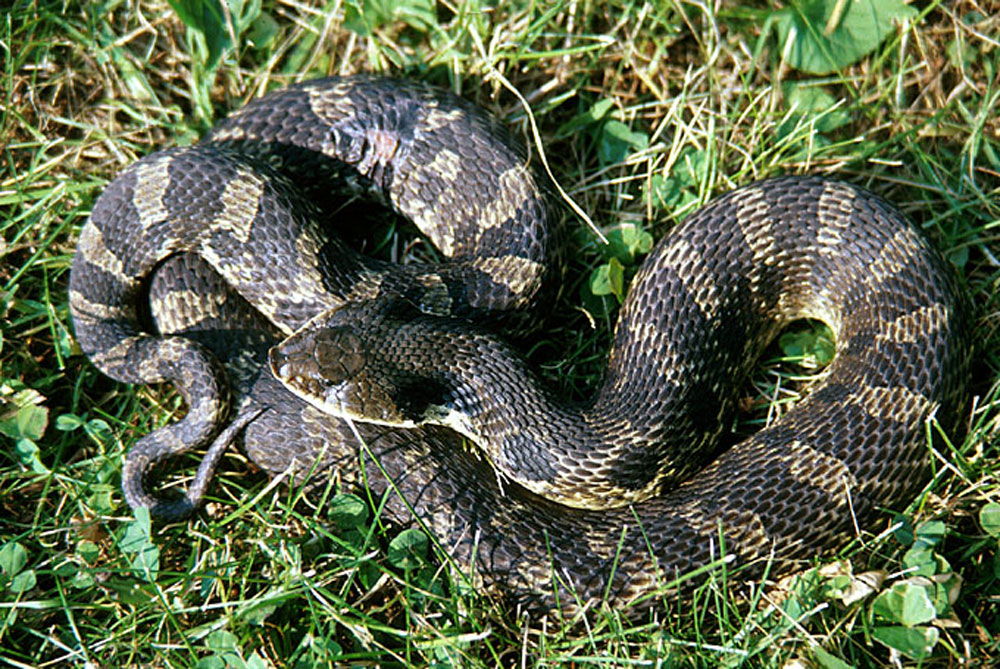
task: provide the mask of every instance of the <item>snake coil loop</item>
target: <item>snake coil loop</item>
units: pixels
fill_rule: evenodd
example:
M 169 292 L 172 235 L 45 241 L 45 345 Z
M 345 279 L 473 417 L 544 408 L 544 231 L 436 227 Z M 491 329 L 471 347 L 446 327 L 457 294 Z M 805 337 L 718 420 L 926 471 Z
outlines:
M 268 471 L 364 483 L 387 498 L 386 514 L 427 524 L 461 568 L 529 610 L 569 613 L 604 600 L 640 611 L 675 577 L 718 557 L 720 535 L 728 552 L 747 564 L 773 556 L 785 565 L 838 545 L 919 490 L 928 473 L 926 422 L 934 417 L 951 426 L 962 407 L 971 360 L 969 304 L 949 263 L 894 208 L 861 188 L 817 178 L 790 177 L 759 182 L 724 194 L 659 241 L 633 281 L 619 317 L 603 386 L 585 406 L 568 405 L 539 383 L 522 360 L 481 322 L 531 304 L 550 269 L 553 242 L 547 201 L 522 149 L 490 115 L 458 97 L 418 83 L 372 76 L 311 81 L 273 93 L 232 114 L 197 146 L 156 152 L 127 169 L 105 189 L 82 233 L 71 274 L 70 301 L 78 342 L 99 370 L 125 383 L 173 382 L 190 406 L 185 419 L 143 437 L 127 455 L 122 482 L 132 507 L 161 504 L 143 492 L 143 474 L 168 456 L 213 444 L 185 503 L 153 506 L 161 515 L 180 515 L 196 505 L 218 458 L 241 430 L 249 457 Z M 788 320 L 805 317 L 827 321 L 837 336 L 837 355 L 821 385 L 783 418 L 720 454 L 714 453 L 737 400 L 736 392 L 765 346 Z M 440 265 L 394 267 L 358 255 L 332 234 L 344 197 L 372 197 L 417 225 L 446 258 Z M 462 447 L 460 433 L 479 444 L 485 459 Z

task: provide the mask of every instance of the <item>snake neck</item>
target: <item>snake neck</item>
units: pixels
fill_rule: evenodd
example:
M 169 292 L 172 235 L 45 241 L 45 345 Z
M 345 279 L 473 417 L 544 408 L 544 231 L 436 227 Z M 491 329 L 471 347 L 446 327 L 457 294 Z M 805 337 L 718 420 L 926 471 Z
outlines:
M 434 424 L 449 427 L 469 438 L 503 477 L 556 502 L 580 508 L 611 507 L 637 502 L 685 477 L 711 455 L 735 401 L 722 390 L 678 378 L 655 384 L 637 382 L 626 358 L 613 354 L 607 379 L 591 401 L 571 404 L 553 393 L 503 339 L 459 320 L 425 315 L 408 308 L 379 306 L 380 301 L 346 305 L 319 317 L 271 351 L 271 370 L 284 385 L 323 411 L 358 421 L 404 427 Z

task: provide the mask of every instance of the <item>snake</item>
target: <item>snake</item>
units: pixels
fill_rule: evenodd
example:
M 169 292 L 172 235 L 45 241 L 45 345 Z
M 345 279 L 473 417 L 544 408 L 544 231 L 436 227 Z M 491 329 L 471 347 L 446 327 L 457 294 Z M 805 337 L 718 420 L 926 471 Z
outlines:
M 125 501 L 166 519 L 183 518 L 199 505 L 221 455 L 237 440 L 260 468 L 303 485 L 363 486 L 391 520 L 424 526 L 460 575 L 530 615 L 574 616 L 599 605 L 639 613 L 667 603 L 707 567 L 736 561 L 749 576 L 789 569 L 844 545 L 914 497 L 930 476 L 929 424 L 959 430 L 972 361 L 970 302 L 955 269 L 913 224 L 887 201 L 859 186 L 816 176 L 777 177 L 731 190 L 689 216 L 657 242 L 632 281 L 618 317 L 601 386 L 586 402 L 568 402 L 541 380 L 501 329 L 543 303 L 560 249 L 557 207 L 529 152 L 500 121 L 454 93 L 408 79 L 360 75 L 302 82 L 270 93 L 233 112 L 195 145 L 156 151 L 126 168 L 104 189 L 80 235 L 68 287 L 75 337 L 96 368 L 124 384 L 172 383 L 188 407 L 184 417 L 141 437 L 128 452 L 121 472 Z M 836 337 L 836 354 L 818 385 L 779 419 L 735 444 L 727 442 L 742 385 L 778 332 L 799 318 L 823 321 Z M 370 211 L 411 222 L 439 253 L 437 261 L 402 265 L 367 257 L 341 239 L 344 228 L 365 224 Z M 150 473 L 183 452 L 206 448 L 194 480 L 179 500 L 148 493 Z

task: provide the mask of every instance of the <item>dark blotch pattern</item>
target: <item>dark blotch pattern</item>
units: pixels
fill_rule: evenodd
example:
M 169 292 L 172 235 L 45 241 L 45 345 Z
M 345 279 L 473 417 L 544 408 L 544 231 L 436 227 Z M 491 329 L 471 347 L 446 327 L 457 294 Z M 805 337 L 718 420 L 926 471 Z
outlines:
M 962 408 L 971 356 L 968 303 L 950 267 L 893 208 L 863 190 L 810 177 L 772 180 L 729 193 L 693 215 L 657 244 L 634 281 L 617 325 L 605 385 L 586 406 L 567 406 L 541 386 L 497 336 L 460 321 L 419 312 L 422 304 L 447 305 L 450 314 L 485 321 L 536 294 L 475 270 L 476 260 L 518 257 L 547 268 L 554 243 L 543 186 L 530 182 L 526 199 L 511 204 L 499 178 L 525 163 L 525 153 L 496 120 L 457 97 L 414 82 L 362 77 L 302 83 L 255 102 L 220 124 L 200 145 L 160 152 L 125 170 L 97 200 L 70 275 L 71 306 L 80 347 L 108 374 L 128 383 L 174 382 L 192 407 L 184 420 L 140 439 L 122 471 L 127 500 L 171 516 L 195 507 L 218 458 L 241 429 L 248 457 L 263 468 L 322 488 L 333 475 L 386 496 L 386 515 L 403 523 L 417 517 L 435 531 L 460 568 L 536 615 L 606 602 L 635 614 L 661 601 L 666 581 L 718 557 L 720 528 L 728 550 L 752 576 L 773 554 L 778 571 L 845 542 L 855 527 L 874 528 L 878 509 L 903 504 L 927 477 L 924 419 L 935 413 L 950 428 Z M 410 430 L 357 422 L 355 430 L 290 394 L 266 369 L 264 352 L 317 315 L 370 297 L 402 299 L 364 323 L 393 323 L 387 340 L 352 331 L 365 350 L 339 337 L 300 349 L 271 348 L 271 364 L 302 360 L 340 379 L 378 362 L 395 380 L 395 402 L 415 417 L 432 405 L 460 409 L 480 429 L 503 435 L 505 459 L 526 467 L 528 483 L 566 477 L 582 491 L 594 474 L 631 491 L 661 478 L 655 458 L 666 455 L 669 468 L 699 471 L 627 507 L 604 510 L 569 508 L 530 492 L 497 472 L 448 428 L 430 425 Z M 838 354 L 826 383 L 779 421 L 706 463 L 732 409 L 734 389 L 775 331 L 788 320 L 804 316 L 838 320 Z M 329 235 L 344 197 L 374 197 L 452 252 L 444 265 L 387 273 L 385 265 L 356 256 Z M 175 505 L 147 496 L 141 478 L 164 459 L 199 444 L 210 447 L 187 497 Z M 258 176 L 253 224 L 234 230 L 221 221 L 237 174 Z M 428 167 L 446 150 L 478 166 L 450 178 Z M 483 229 L 478 220 L 500 203 L 516 213 Z M 166 165 L 162 183 L 140 183 L 141 173 Z M 612 444 L 617 460 L 594 458 L 593 444 Z M 908 326 L 915 314 L 933 313 L 933 327 Z M 139 191 L 154 194 L 152 202 L 134 203 Z

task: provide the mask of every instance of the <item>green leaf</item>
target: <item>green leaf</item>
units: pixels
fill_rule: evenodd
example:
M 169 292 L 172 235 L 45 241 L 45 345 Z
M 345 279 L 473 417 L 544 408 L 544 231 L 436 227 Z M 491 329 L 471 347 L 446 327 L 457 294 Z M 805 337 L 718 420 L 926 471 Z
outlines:
M 947 528 L 944 522 L 940 521 L 927 521 L 918 525 L 915 530 L 915 546 L 933 547 L 939 544 L 945 536 L 947 532 Z
M 852 120 L 850 114 L 842 108 L 834 108 L 837 101 L 825 88 L 803 82 L 790 82 L 785 84 L 784 89 L 786 106 L 792 111 L 775 133 L 780 137 L 787 137 L 797 126 L 808 125 L 817 132 L 828 132 L 844 125 Z
M 701 150 L 687 149 L 681 153 L 680 158 L 671 171 L 671 175 L 679 181 L 682 187 L 688 188 L 695 187 L 704 180 L 707 174 L 710 162 L 710 158 L 707 152 Z
M 44 474 L 49 472 L 48 468 L 42 463 L 39 457 L 39 449 L 35 442 L 27 438 L 21 438 L 16 441 L 14 450 L 20 462 L 31 469 L 35 473 Z
M 12 541 L 4 544 L 0 551 L 0 570 L 9 577 L 15 576 L 26 566 L 28 559 L 28 555 L 26 549 L 18 542 Z
M 234 47 L 226 24 L 222 6 L 219 0 L 168 0 L 168 4 L 172 7 L 184 24 L 190 28 L 197 31 L 203 36 L 208 52 L 204 64 L 207 70 L 215 69 L 224 53 Z
M 614 295 L 621 302 L 624 296 L 624 267 L 618 258 L 612 257 L 608 262 L 592 271 L 589 282 L 592 293 L 597 296 L 608 295 Z
M 930 656 L 939 638 L 939 630 L 934 627 L 927 627 L 911 628 L 892 626 L 894 627 L 876 627 L 872 629 L 872 638 L 888 647 L 896 650 L 910 658 L 916 660 L 926 659 Z
M 616 312 L 618 305 L 618 300 L 609 294 L 605 295 L 598 295 L 593 293 L 590 282 L 595 279 L 594 275 L 599 271 L 594 268 L 587 282 L 581 282 L 579 286 L 579 297 L 582 307 L 590 316 L 592 320 L 601 320 L 609 318 Z
M 602 98 L 593 104 L 588 110 L 577 115 L 560 127 L 555 135 L 558 137 L 567 137 L 580 130 L 601 122 L 612 111 L 615 101 L 611 98 Z
M 238 651 L 238 639 L 235 634 L 226 630 L 216 630 L 208 635 L 205 643 L 207 648 L 217 652 Z
M 893 521 L 900 525 L 894 530 L 893 534 L 897 541 L 904 546 L 912 546 L 915 539 L 915 531 L 909 518 L 898 514 Z
M 887 620 L 897 622 L 907 627 L 913 627 L 933 620 L 937 617 L 937 612 L 925 586 L 912 583 L 901 583 L 894 585 L 891 589 L 880 594 L 873 602 L 872 609 L 875 614 Z
M 84 539 L 79 542 L 76 547 L 76 553 L 88 564 L 92 565 L 96 564 L 100 557 L 100 547 L 92 541 Z
M 312 667 L 332 665 L 343 653 L 341 646 L 335 641 L 306 633 L 303 637 L 293 657 L 292 669 L 311 669 Z
M 413 569 L 419 567 L 425 562 L 429 543 L 427 536 L 417 528 L 410 528 L 403 531 L 390 542 L 388 553 L 388 561 L 399 569 Z
M 697 199 L 698 185 L 704 181 L 710 165 L 709 157 L 704 151 L 687 147 L 681 153 L 677 161 L 672 165 L 668 175 L 655 174 L 651 177 L 647 197 L 652 207 L 669 209 L 686 209 Z
M 86 422 L 84 429 L 87 434 L 98 443 L 103 444 L 110 444 L 114 442 L 114 433 L 106 421 L 97 417 Z
M 135 553 L 131 561 L 130 565 L 134 573 L 139 576 L 150 582 L 155 581 L 159 570 L 159 561 L 160 551 L 158 547 L 154 546 L 150 546 L 139 552 Z
M 267 620 L 278 608 L 280 602 L 274 601 L 253 605 L 241 612 L 240 619 L 254 626 L 262 626 Z
M 812 650 L 813 657 L 816 661 L 818 665 L 824 669 L 852 669 L 852 665 L 845 662 L 839 658 L 829 653 L 818 646 L 814 646 Z
M 9 578 L 8 589 L 15 594 L 21 594 L 35 587 L 37 579 L 34 571 L 30 569 L 25 570 L 28 560 L 28 554 L 25 548 L 18 542 L 7 542 L 0 550 L 0 570 Z
M 368 507 L 360 498 L 352 494 L 347 493 L 334 496 L 327 505 L 328 517 L 343 529 L 349 529 L 363 527 L 368 519 Z
M 931 576 L 938 572 L 938 564 L 937 557 L 932 549 L 915 544 L 913 548 L 910 549 L 904 554 L 903 561 L 908 570 L 908 574 L 920 576 Z
M 779 51 L 785 54 L 789 65 L 799 70 L 821 75 L 838 71 L 874 51 L 895 29 L 895 24 L 916 16 L 918 11 L 898 0 L 798 0 L 786 8 L 773 12 L 771 16 L 779 41 Z M 833 12 L 843 10 L 839 18 Z
M 369 36 L 377 29 L 395 22 L 400 21 L 422 32 L 427 32 L 437 25 L 435 0 L 349 0 L 346 4 L 344 26 L 350 30 L 362 36 Z
M 138 552 L 144 549 L 147 545 L 151 544 L 151 521 L 148 508 L 144 507 L 139 507 L 134 511 L 135 519 L 126 525 L 125 532 L 120 542 L 119 546 L 122 551 L 131 553 Z
M 62 414 L 57 417 L 55 426 L 57 430 L 66 432 L 73 431 L 84 426 L 85 422 L 82 418 L 74 414 Z
M 659 174 L 654 174 L 651 178 L 646 192 L 647 200 L 651 207 L 670 209 L 673 205 L 681 199 L 682 191 L 681 185 L 677 179 L 669 178 Z
M 608 165 L 618 164 L 624 161 L 627 156 L 635 150 L 645 150 L 648 146 L 648 137 L 645 133 L 631 130 L 628 126 L 618 120 L 609 120 L 602 128 L 598 149 L 598 156 L 602 164 Z
M 37 405 L 46 399 L 33 391 L 22 391 L 15 394 L 12 399 L 12 403 L 17 407 L 12 416 L 9 411 L 0 421 L 0 432 L 12 438 L 26 438 L 34 441 L 39 439 L 43 436 L 48 423 L 48 408 Z
M 114 490 L 109 486 L 100 484 L 93 484 L 91 487 L 92 494 L 87 497 L 86 504 L 90 509 L 100 514 L 109 514 L 113 512 L 115 505 L 113 499 Z
M 912 627 L 934 620 L 938 614 L 926 587 L 908 584 L 904 590 L 903 597 L 902 616 L 899 621 L 905 626 Z
M 962 579 L 958 574 L 954 573 L 936 575 L 932 578 L 928 579 L 929 583 L 927 589 L 937 615 L 938 619 L 949 616 L 952 611 L 952 604 L 956 601 L 961 590 Z
M 821 367 L 830 363 L 835 355 L 836 347 L 833 335 L 827 326 L 821 324 L 816 327 L 799 331 L 787 332 L 779 336 L 779 346 L 786 357 L 797 360 L 801 365 L 809 367 Z
M 131 566 L 134 573 L 150 582 L 154 580 L 158 574 L 160 550 L 152 541 L 151 532 L 151 522 L 148 509 L 143 506 L 135 510 L 135 520 L 128 524 L 119 544 L 119 548 L 124 552 L 132 554 Z
M 28 569 L 17 574 L 11 581 L 8 587 L 15 594 L 22 594 L 30 590 L 35 587 L 37 580 L 34 570 Z
M 256 49 L 260 49 L 270 44 L 277 34 L 279 27 L 277 22 L 271 15 L 266 12 L 261 12 L 252 22 L 246 35 L 247 41 Z
M 637 225 L 629 223 L 625 223 L 609 231 L 605 235 L 608 241 L 608 245 L 605 249 L 605 253 L 616 258 L 623 264 L 631 264 L 635 262 L 637 256 L 648 253 L 653 246 L 653 236 Z
M 85 590 L 94 587 L 95 581 L 93 574 L 88 571 L 78 571 L 69 581 L 70 585 L 75 588 L 81 590 Z
M 994 503 L 988 503 L 980 509 L 979 516 L 979 521 L 985 532 L 993 537 L 1000 537 L 1000 504 Z
M 269 669 L 269 665 L 265 659 L 256 651 L 253 651 L 245 663 L 246 669 Z

